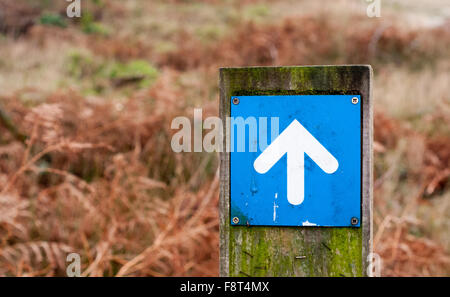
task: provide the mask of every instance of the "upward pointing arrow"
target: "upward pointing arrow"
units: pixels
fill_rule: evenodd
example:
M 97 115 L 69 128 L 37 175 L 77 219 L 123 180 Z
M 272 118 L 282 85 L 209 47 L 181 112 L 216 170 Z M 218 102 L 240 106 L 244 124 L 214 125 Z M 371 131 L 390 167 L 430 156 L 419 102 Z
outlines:
M 287 198 L 289 202 L 294 205 L 298 205 L 302 203 L 304 199 L 304 155 L 305 153 L 324 171 L 329 174 L 334 173 L 338 168 L 339 164 L 335 157 L 308 131 L 295 119 L 258 157 L 254 162 L 254 167 L 257 172 L 263 174 L 272 168 L 285 153 L 287 153 Z

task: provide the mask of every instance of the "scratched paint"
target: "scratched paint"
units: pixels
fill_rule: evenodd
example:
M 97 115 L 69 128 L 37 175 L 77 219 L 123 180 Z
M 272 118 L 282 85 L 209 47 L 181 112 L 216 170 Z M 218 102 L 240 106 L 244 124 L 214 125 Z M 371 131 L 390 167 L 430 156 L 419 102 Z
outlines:
M 276 213 L 276 208 L 277 210 L 278 206 L 276 203 L 277 198 L 278 194 L 278 193 L 275 193 L 275 198 L 273 208 L 273 222 L 277 221 L 276 220 L 277 215 Z

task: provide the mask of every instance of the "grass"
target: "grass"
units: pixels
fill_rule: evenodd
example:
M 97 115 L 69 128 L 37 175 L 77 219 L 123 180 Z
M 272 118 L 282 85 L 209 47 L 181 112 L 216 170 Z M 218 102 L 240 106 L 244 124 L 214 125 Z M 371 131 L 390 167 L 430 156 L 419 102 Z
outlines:
M 174 1 L 110 1 L 90 7 L 89 21 L 80 22 L 66 20 L 67 27 L 58 26 L 57 9 L 50 4 L 40 8 L 35 20 L 45 20 L 46 25 L 35 24 L 17 37 L 18 29 L 5 31 L 0 39 L 0 106 L 28 139 L 24 143 L 0 125 L 0 275 L 65 275 L 65 255 L 70 252 L 79 252 L 82 262 L 82 274 L 87 276 L 164 275 L 213 276 L 218 274 L 218 159 L 215 154 L 199 153 L 186 155 L 173 153 L 168 145 L 173 132 L 169 126 L 173 117 L 183 115 L 191 117 L 193 108 L 202 107 L 204 117 L 218 114 L 217 70 L 220 66 L 365 63 L 371 63 L 375 70 L 375 183 L 374 220 L 375 250 L 383 259 L 382 275 L 449 275 L 449 200 L 450 103 L 447 92 L 450 70 L 448 48 L 450 38 L 443 24 L 412 24 L 407 20 L 421 11 L 419 2 L 409 2 L 411 9 L 385 6 L 382 19 L 370 19 L 365 16 L 365 4 L 356 1 L 328 2 L 324 5 L 311 1 Z M 431 1 L 421 16 L 422 20 L 433 19 L 440 1 Z M 443 19 L 441 11 L 436 19 Z

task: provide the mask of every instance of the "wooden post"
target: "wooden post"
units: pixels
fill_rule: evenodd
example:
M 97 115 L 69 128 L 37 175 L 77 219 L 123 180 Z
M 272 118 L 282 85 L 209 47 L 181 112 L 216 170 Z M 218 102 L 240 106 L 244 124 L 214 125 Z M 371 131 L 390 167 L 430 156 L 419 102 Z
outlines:
M 372 81 L 372 68 L 368 65 L 344 65 L 340 66 L 269 67 L 229 68 L 220 68 L 220 114 L 223 124 L 230 115 L 230 96 L 257 95 L 277 95 L 360 94 L 362 103 L 362 131 L 361 224 L 361 228 L 294 227 L 230 226 L 230 152 L 220 152 L 220 276 L 366 276 L 369 263 L 366 258 L 372 251 L 372 142 L 373 136 L 371 87 Z M 224 137 L 224 149 L 227 141 Z

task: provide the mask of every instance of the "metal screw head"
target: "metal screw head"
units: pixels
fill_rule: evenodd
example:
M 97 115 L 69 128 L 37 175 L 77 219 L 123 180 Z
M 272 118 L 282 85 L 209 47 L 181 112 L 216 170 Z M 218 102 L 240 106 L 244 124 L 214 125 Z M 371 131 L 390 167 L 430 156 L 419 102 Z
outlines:
M 235 97 L 236 98 L 233 98 L 232 102 L 234 102 L 232 103 L 236 105 L 239 104 L 240 101 L 239 98 Z
M 351 220 L 351 224 L 353 225 L 357 225 L 359 222 L 358 218 L 354 217 L 352 217 Z
M 239 222 L 239 218 L 237 217 L 233 217 L 232 221 L 233 221 L 234 224 L 238 224 Z
M 353 104 L 357 104 L 359 101 L 360 100 L 356 97 L 354 97 L 351 99 Z

